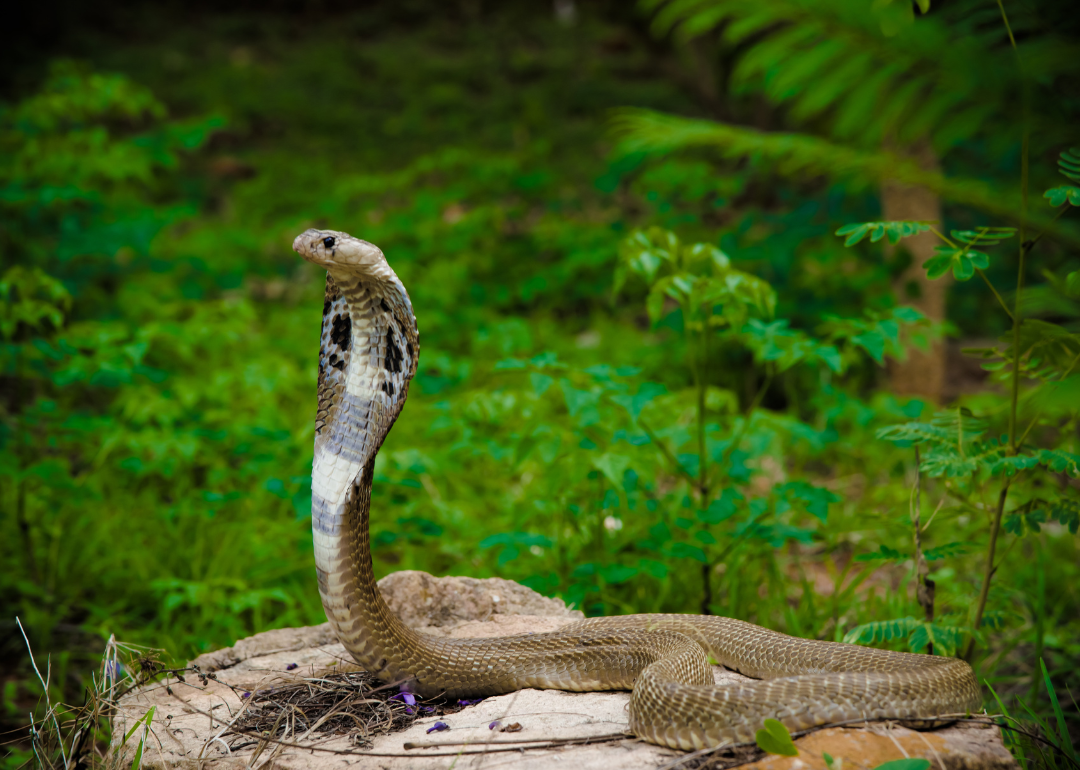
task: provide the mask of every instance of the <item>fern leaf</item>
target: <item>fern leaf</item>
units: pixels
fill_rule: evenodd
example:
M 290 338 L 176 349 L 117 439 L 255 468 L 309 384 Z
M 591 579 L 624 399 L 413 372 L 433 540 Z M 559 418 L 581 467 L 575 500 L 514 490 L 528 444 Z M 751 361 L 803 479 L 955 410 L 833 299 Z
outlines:
M 1080 147 L 1074 147 L 1060 153 L 1058 164 L 1060 173 L 1075 182 L 1080 182 Z
M 880 561 L 902 561 L 910 558 L 908 554 L 897 551 L 885 545 L 880 545 L 879 551 L 858 555 L 853 560 L 857 562 Z
M 847 643 L 868 644 L 889 641 L 906 638 L 917 628 L 923 624 L 911 617 L 903 618 L 885 621 L 877 621 L 857 626 L 849 630 L 845 635 L 843 641 Z
M 927 561 L 935 561 L 944 558 L 967 553 L 970 549 L 971 543 L 964 541 L 953 542 L 924 551 L 924 556 Z
M 934 652 L 938 654 L 954 655 L 965 633 L 964 629 L 956 627 L 944 626 L 932 623 L 921 623 L 911 634 L 908 638 L 909 649 L 914 652 L 923 650 L 930 644 L 934 645 Z
M 1065 473 L 1073 477 L 1080 477 L 1080 455 L 1067 452 L 1063 450 L 1053 449 L 1043 449 L 1038 451 L 1038 457 L 1039 461 L 1053 471 L 1061 473 Z
M 888 179 L 907 185 L 924 187 L 953 202 L 968 205 L 1008 220 L 1015 220 L 1020 209 L 1013 192 L 993 189 L 982 181 L 947 178 L 939 173 L 922 169 L 913 161 L 889 152 L 860 150 L 807 135 L 788 133 L 772 133 L 705 120 L 677 117 L 639 108 L 624 108 L 613 113 L 611 130 L 623 153 L 665 153 L 698 147 L 714 147 L 725 157 L 737 160 L 752 158 L 767 161 L 779 172 L 795 177 L 824 176 L 843 181 L 857 189 L 875 188 Z M 1053 234 L 1060 241 L 1080 246 L 1080 238 L 1058 226 L 1042 213 L 1030 212 L 1028 222 Z
M 837 230 L 835 234 L 848 236 L 845 240 L 845 246 L 851 246 L 858 243 L 869 235 L 871 242 L 877 242 L 887 236 L 890 243 L 895 244 L 902 238 L 911 236 L 921 232 L 929 231 L 931 227 L 930 223 L 919 221 L 890 221 L 888 222 L 868 222 L 845 225 Z

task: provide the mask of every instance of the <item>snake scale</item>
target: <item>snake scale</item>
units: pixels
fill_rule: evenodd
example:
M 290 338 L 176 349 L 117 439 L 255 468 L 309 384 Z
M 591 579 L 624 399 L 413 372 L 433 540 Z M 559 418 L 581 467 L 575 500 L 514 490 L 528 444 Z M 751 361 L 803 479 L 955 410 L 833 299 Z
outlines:
M 404 405 L 419 355 L 418 332 L 410 297 L 378 247 L 342 232 L 311 229 L 296 237 L 293 248 L 305 259 L 328 270 L 320 352 L 312 489 L 312 522 L 319 589 L 326 614 L 343 645 L 360 665 L 384 682 L 403 682 L 402 687 L 421 696 L 475 697 L 505 693 L 528 687 L 575 691 L 630 690 L 629 725 L 638 738 L 684 751 L 751 740 L 766 718 L 777 718 L 792 731 L 843 720 L 925 717 L 969 711 L 981 702 L 972 668 L 955 658 L 887 651 L 846 644 L 795 638 L 738 620 L 712 616 L 656 614 L 584 619 L 553 632 L 486 639 L 449 639 L 422 635 L 404 626 L 385 604 L 375 581 L 370 550 L 369 513 L 375 456 Z M 708 656 L 756 681 L 716 686 Z

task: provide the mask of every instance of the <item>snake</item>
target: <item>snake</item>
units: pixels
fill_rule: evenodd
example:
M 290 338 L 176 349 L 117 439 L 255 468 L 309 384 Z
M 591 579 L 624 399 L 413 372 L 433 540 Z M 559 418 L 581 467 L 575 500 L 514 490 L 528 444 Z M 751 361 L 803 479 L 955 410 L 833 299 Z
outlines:
M 322 604 L 331 627 L 354 660 L 377 679 L 422 697 L 478 698 L 533 688 L 577 691 L 629 690 L 629 728 L 637 738 L 673 749 L 698 750 L 754 740 L 765 719 L 776 719 L 792 732 L 849 720 L 907 720 L 968 713 L 982 702 L 972 667 L 960 659 L 792 637 L 742 620 L 711 615 L 647 614 L 584 618 L 549 632 L 477 639 L 437 637 L 411 630 L 390 610 L 376 583 L 370 546 L 369 519 L 377 453 L 402 410 L 418 362 L 419 332 L 409 294 L 378 246 L 340 231 L 309 229 L 294 239 L 293 250 L 327 272 L 320 346 L 312 480 L 312 526 L 317 578 Z M 715 684 L 713 662 L 751 678 L 733 683 Z

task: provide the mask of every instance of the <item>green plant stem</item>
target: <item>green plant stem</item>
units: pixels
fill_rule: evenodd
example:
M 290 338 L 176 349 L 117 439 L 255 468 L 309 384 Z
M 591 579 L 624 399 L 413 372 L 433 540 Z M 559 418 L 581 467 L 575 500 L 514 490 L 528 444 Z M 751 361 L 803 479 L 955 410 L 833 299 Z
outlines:
M 935 582 L 928 577 L 929 571 L 928 564 L 922 549 L 921 508 L 921 475 L 920 468 L 921 460 L 918 444 L 915 448 L 916 470 L 916 479 L 914 493 L 914 507 L 912 515 L 914 534 L 915 559 L 917 571 L 917 580 L 916 597 L 924 612 L 924 616 L 927 623 L 932 623 L 934 619 Z M 927 654 L 933 654 L 933 644 L 929 643 L 926 648 Z
M 983 280 L 991 291 L 1010 320 L 1010 321 L 1014 320 L 1013 314 L 999 293 L 983 270 L 979 268 L 975 268 L 977 273 Z
M 766 511 L 753 516 L 744 528 L 742 533 L 738 534 L 724 550 L 719 555 L 714 563 L 721 563 L 730 556 L 739 545 L 746 540 L 749 534 L 753 531 L 753 527 L 765 516 L 765 513 L 771 513 L 771 511 Z
M 1043 560 L 1043 550 L 1041 538 L 1035 538 L 1035 555 L 1034 562 L 1036 573 L 1035 620 L 1035 645 L 1034 658 L 1042 659 L 1044 651 L 1046 600 L 1046 572 Z M 1029 700 L 1035 699 L 1038 692 L 1038 679 L 1033 677 Z
M 709 504 L 709 491 L 705 428 L 707 379 L 708 336 L 709 328 L 705 322 L 700 338 L 699 350 L 693 367 L 697 396 L 697 425 L 699 461 L 698 476 L 699 510 L 704 512 Z M 702 591 L 701 614 L 707 615 L 711 614 L 712 589 L 711 582 L 712 561 L 708 558 L 708 550 L 704 548 L 705 562 L 701 565 Z
M 1027 253 L 1024 243 L 1026 231 L 1025 222 L 1022 218 L 1019 232 L 1021 245 L 1019 251 L 1016 298 L 1014 305 L 1013 319 L 1013 365 L 1011 389 L 1009 427 L 1010 445 L 1015 455 L 1017 451 L 1017 422 L 1020 376 L 1020 330 L 1021 326 L 1020 305 L 1024 281 L 1025 258 Z M 1023 210 L 1026 214 L 1028 191 L 1028 163 L 1029 141 L 1027 128 L 1025 126 L 1022 155 L 1022 190 Z
M 744 421 L 724 452 L 718 464 L 721 470 L 725 467 L 731 455 L 738 446 L 749 428 L 753 415 L 763 399 L 766 392 L 770 386 L 774 376 L 772 367 L 767 366 L 765 379 L 755 396 L 745 415 Z
M 652 444 L 656 447 L 669 463 L 675 473 L 684 476 L 693 484 L 697 484 L 697 479 L 687 472 L 672 452 L 651 427 L 639 416 L 637 422 Z
M 708 350 L 708 329 L 707 324 L 701 336 L 700 353 L 694 369 L 694 374 L 697 391 L 697 422 L 699 465 L 699 477 L 698 481 L 700 509 L 705 510 L 709 503 L 708 467 L 707 462 L 705 427 L 705 416 L 707 381 L 707 375 L 706 371 Z
M 1025 250 L 1025 253 L 1029 253 L 1034 247 L 1043 237 L 1048 230 L 1044 230 L 1040 232 L 1032 239 L 1022 246 Z M 1068 205 L 1064 205 L 1051 221 L 1051 225 L 1059 219 L 1075 207 Z
M 975 268 L 976 271 L 991 291 L 1011 321 L 1013 318 L 1013 314 L 1008 307 L 1006 303 L 983 270 L 979 268 Z M 955 243 L 931 225 L 929 227 L 930 231 L 952 248 L 959 248 Z M 961 251 L 961 256 L 965 255 L 973 246 L 977 244 L 978 236 L 972 242 L 966 243 Z M 985 233 L 988 228 L 980 228 L 981 233 Z
M 1020 305 L 1024 284 L 1025 257 L 1033 244 L 1026 244 L 1026 234 L 1029 196 L 1030 110 L 1030 88 L 1025 80 L 1023 92 L 1023 124 L 1021 162 L 1021 212 L 1019 232 L 1019 253 L 1016 294 L 1013 316 L 1013 364 L 1009 429 L 1010 445 L 1015 455 L 1017 448 L 1017 419 L 1020 373 L 1020 330 L 1021 324 Z M 999 7 L 1014 51 L 1019 69 L 1023 72 L 1023 67 L 1002 1 L 998 0 Z
M 988 597 L 991 580 L 996 570 L 995 561 L 996 546 L 1010 483 L 1011 480 L 1007 479 L 999 495 L 998 503 L 992 524 L 985 565 L 983 581 L 976 607 L 976 613 L 972 626 L 976 631 L 980 627 Z M 975 639 L 973 635 L 968 641 L 962 657 L 969 662 L 974 649 Z
M 1030 432 L 1037 423 L 1045 408 L 1040 408 L 1031 422 L 1018 441 L 1017 445 L 1022 447 L 1025 440 Z M 1063 381 L 1069 376 L 1080 361 L 1080 353 L 1073 360 L 1068 368 L 1058 381 L 1058 383 Z
M 1015 52 L 1018 48 L 1009 22 L 1007 16 L 1002 0 L 996 0 L 1002 16 L 1003 22 L 1008 34 L 1012 48 Z

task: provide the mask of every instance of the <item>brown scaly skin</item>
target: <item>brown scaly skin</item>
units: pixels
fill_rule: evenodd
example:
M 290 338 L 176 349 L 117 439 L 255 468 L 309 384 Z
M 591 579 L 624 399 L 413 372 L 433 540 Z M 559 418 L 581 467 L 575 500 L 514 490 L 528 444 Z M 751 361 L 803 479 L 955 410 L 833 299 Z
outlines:
M 374 457 L 403 407 L 419 353 L 418 330 L 407 292 L 376 246 L 339 231 L 308 230 L 295 239 L 294 251 L 328 271 L 320 360 L 313 482 L 313 528 L 319 589 L 328 619 L 355 660 L 378 677 L 425 696 L 476 697 L 531 687 L 579 691 L 632 689 L 629 726 L 643 740 L 687 750 L 751 740 L 765 718 L 776 718 L 792 730 L 856 718 L 899 719 L 960 713 L 975 708 L 981 700 L 972 670 L 961 660 L 794 638 L 734 619 L 687 615 L 644 615 L 585 619 L 552 633 L 465 640 L 428 637 L 406 628 L 388 608 L 376 585 L 370 554 L 369 513 Z M 759 681 L 735 685 L 714 686 L 708 656 Z

